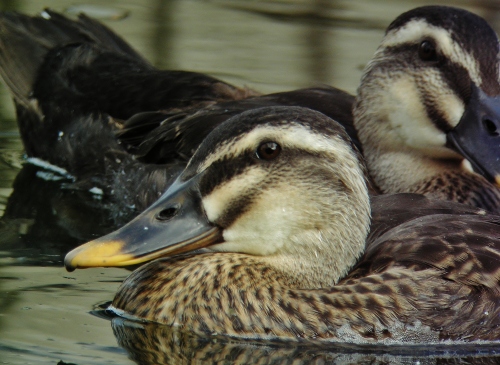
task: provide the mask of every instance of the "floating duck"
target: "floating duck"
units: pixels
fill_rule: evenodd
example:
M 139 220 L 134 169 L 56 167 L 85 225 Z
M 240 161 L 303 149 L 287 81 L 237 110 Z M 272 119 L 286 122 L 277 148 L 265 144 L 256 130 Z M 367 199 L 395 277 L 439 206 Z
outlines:
M 484 210 L 414 194 L 380 195 L 370 201 L 363 159 L 342 127 L 321 113 L 300 107 L 268 107 L 243 112 L 222 123 L 207 136 L 177 179 L 157 202 L 121 229 L 73 250 L 64 258 L 67 269 L 138 264 L 153 260 L 134 271 L 120 286 L 109 310 L 128 319 L 161 323 L 200 335 L 220 335 L 243 339 L 401 344 L 485 341 L 500 339 L 500 216 L 487 214 Z
M 49 10 L 36 17 L 4 12 L 0 18 L 0 74 L 13 95 L 16 103 L 21 135 L 28 155 L 66 169 L 76 181 L 72 187 L 90 190 L 97 188 L 120 205 L 142 210 L 155 201 L 176 178 L 201 142 L 215 126 L 234 115 L 250 109 L 276 105 L 308 107 L 319 111 L 344 125 L 354 141 L 362 148 L 374 187 L 382 193 L 413 192 L 436 198 L 456 201 L 496 212 L 500 212 L 499 167 L 500 146 L 499 127 L 499 44 L 496 34 L 483 19 L 465 10 L 439 6 L 427 6 L 404 13 L 391 23 L 378 49 L 364 72 L 356 98 L 334 88 L 314 88 L 261 96 L 251 90 L 235 87 L 204 74 L 179 71 L 160 71 L 149 64 L 122 39 L 98 22 L 82 15 L 75 21 Z

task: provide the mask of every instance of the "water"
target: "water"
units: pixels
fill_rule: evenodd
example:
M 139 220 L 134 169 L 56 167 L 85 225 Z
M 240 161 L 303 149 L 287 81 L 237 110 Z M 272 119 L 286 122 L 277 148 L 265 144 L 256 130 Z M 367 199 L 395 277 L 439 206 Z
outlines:
M 43 180 L 51 175 L 33 166 L 23 164 L 21 144 L 10 98 L 3 87 L 0 91 L 0 209 L 3 214 L 0 224 L 0 364 L 102 364 L 219 362 L 224 363 L 316 363 L 320 364 L 368 363 L 373 364 L 496 363 L 500 361 L 495 355 L 500 349 L 488 347 L 403 349 L 340 347 L 299 347 L 274 344 L 251 346 L 226 342 L 222 339 L 203 339 L 156 326 L 132 324 L 117 320 L 104 319 L 90 313 L 112 298 L 119 284 L 129 273 L 123 269 L 102 269 L 82 270 L 69 274 L 61 267 L 64 254 L 79 243 L 108 231 L 114 219 L 95 196 L 62 188 L 65 181 Z M 326 83 L 354 93 L 364 66 L 380 41 L 385 27 L 400 13 L 413 7 L 430 3 L 423 1 L 338 1 L 316 0 L 250 1 L 146 1 L 108 1 L 104 7 L 101 1 L 88 1 L 84 3 L 45 0 L 42 5 L 71 14 L 85 11 L 114 29 L 157 66 L 164 68 L 192 70 L 207 73 L 237 85 L 244 85 L 263 92 L 280 91 Z M 455 0 L 440 3 L 466 7 L 485 17 L 499 31 L 499 4 L 493 1 L 470 2 Z M 41 3 L 33 0 L 17 1 L 2 0 L 0 6 L 32 14 L 41 10 Z

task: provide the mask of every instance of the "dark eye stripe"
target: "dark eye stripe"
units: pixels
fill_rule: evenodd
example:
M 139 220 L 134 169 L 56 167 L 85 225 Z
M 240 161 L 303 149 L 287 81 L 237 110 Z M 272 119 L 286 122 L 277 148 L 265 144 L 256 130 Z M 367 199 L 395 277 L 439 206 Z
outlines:
M 466 105 L 469 101 L 471 96 L 472 87 L 472 81 L 466 68 L 461 64 L 454 62 L 442 55 L 439 55 L 439 61 L 428 63 L 421 61 L 418 55 L 418 47 L 419 43 L 408 43 L 386 48 L 385 53 L 390 56 L 388 59 L 397 59 L 401 61 L 398 66 L 391 62 L 387 62 L 385 68 L 389 70 L 394 67 L 399 67 L 399 72 L 410 72 L 414 71 L 418 81 L 417 85 L 423 98 L 421 101 L 425 108 L 428 116 L 437 128 L 446 132 L 450 131 L 453 127 L 446 119 L 444 114 L 437 108 L 437 103 L 434 99 L 436 95 L 431 95 L 426 91 L 425 72 L 422 71 L 426 68 L 433 68 L 439 71 L 450 90 L 456 94 Z
M 499 71 L 498 61 L 499 43 L 496 33 L 483 18 L 461 9 L 438 6 L 428 6 L 411 10 L 401 15 L 388 26 L 387 32 L 396 32 L 412 21 L 423 22 L 446 31 L 457 45 L 473 58 L 478 64 L 481 82 L 480 86 L 487 95 L 496 95 L 500 94 Z
M 470 99 L 472 91 L 471 87 L 472 83 L 469 73 L 466 68 L 459 64 L 447 60 L 446 65 L 441 70 L 445 80 L 450 88 L 452 90 L 467 104 Z
M 209 194 L 219 185 L 225 181 L 228 181 L 239 175 L 244 173 L 249 168 L 254 165 L 259 163 L 255 156 L 255 149 L 248 149 L 247 151 L 240 153 L 236 156 L 222 158 L 212 163 L 205 174 L 199 185 L 200 193 L 204 196 Z M 289 155 L 296 153 L 292 148 L 288 152 Z M 260 164 L 262 168 L 271 168 L 270 166 L 266 167 L 266 164 Z M 278 150 L 281 151 L 281 146 Z
M 469 103 L 471 95 L 473 83 L 466 68 L 459 64 L 452 62 L 448 59 L 446 59 L 442 66 L 438 68 L 443 76 L 443 79 L 451 90 L 463 101 L 466 106 Z M 445 132 L 449 132 L 454 127 L 446 119 L 442 112 L 437 109 L 437 103 L 430 95 L 426 94 L 424 89 L 421 94 L 424 98 L 423 103 L 426 109 L 427 114 L 437 128 Z M 423 81 L 420 85 L 425 85 Z
M 448 87 L 467 105 L 470 100 L 472 89 L 472 81 L 467 70 L 462 65 L 452 62 L 447 59 L 443 67 L 439 67 L 440 70 L 443 76 L 443 80 L 447 83 Z M 446 119 L 442 112 L 437 109 L 437 104 L 433 97 L 425 93 L 425 86 L 421 92 L 424 97 L 423 103 L 425 107 L 428 116 L 437 128 L 445 132 L 449 132 L 454 127 Z M 420 85 L 424 86 L 424 81 Z
M 247 153 L 231 158 L 224 158 L 211 164 L 200 183 L 199 187 L 201 195 L 205 196 L 209 194 L 219 185 L 224 181 L 228 181 L 245 172 L 245 170 L 256 163 L 255 159 L 251 157 L 252 151 L 248 151 Z
M 453 129 L 453 126 L 446 120 L 444 116 L 436 107 L 432 100 L 422 100 L 426 111 L 427 115 L 434 125 L 440 130 L 446 133 Z

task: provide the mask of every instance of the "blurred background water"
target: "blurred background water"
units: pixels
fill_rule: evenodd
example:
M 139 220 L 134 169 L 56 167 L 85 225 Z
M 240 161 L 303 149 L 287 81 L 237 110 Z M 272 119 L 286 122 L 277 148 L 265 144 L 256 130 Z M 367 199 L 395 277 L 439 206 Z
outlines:
M 95 198 L 61 188 L 61 182 L 41 179 L 44 175 L 34 166 L 23 166 L 23 148 L 18 133 L 12 102 L 5 88 L 0 84 L 0 239 L 0 364 L 102 364 L 157 363 L 350 363 L 377 364 L 500 363 L 496 355 L 500 348 L 482 347 L 456 349 L 400 349 L 316 348 L 300 349 L 273 345 L 252 347 L 196 338 L 154 327 L 133 325 L 117 321 L 112 323 L 89 312 L 112 299 L 118 285 L 129 273 L 123 269 L 101 269 L 83 270 L 69 274 L 61 267 L 64 254 L 77 244 L 107 231 L 113 223 Z M 403 12 L 420 5 L 441 4 L 463 7 L 484 17 L 499 32 L 500 1 L 490 0 L 475 1 L 317 0 L 246 1 L 242 0 L 127 0 L 122 1 L 0 0 L 0 10 L 13 10 L 34 14 L 48 7 L 71 16 L 83 12 L 102 21 L 122 36 L 157 67 L 204 72 L 239 86 L 244 85 L 266 93 L 324 84 L 334 85 L 354 94 L 364 66 L 373 53 L 390 21 Z

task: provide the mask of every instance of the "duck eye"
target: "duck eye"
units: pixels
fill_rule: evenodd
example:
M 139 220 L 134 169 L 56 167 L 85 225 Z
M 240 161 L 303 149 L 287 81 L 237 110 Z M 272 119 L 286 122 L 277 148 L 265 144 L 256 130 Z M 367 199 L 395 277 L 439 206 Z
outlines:
M 264 160 L 271 160 L 277 158 L 281 151 L 281 149 L 280 145 L 274 142 L 266 142 L 261 144 L 260 144 L 257 150 L 256 154 L 257 158 Z
M 433 61 L 437 60 L 437 54 L 436 49 L 433 43 L 429 41 L 425 40 L 420 43 L 419 47 L 418 54 L 421 60 L 426 61 Z

